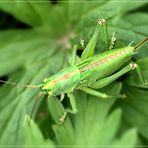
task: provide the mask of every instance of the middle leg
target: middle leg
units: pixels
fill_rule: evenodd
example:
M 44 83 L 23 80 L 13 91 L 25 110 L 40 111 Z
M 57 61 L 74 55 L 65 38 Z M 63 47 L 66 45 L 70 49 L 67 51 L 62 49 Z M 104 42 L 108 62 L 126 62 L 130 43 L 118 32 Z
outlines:
M 70 100 L 71 108 L 69 108 L 65 109 L 65 111 L 63 115 L 59 120 L 59 125 L 63 124 L 68 114 L 69 113 L 70 113 L 74 114 L 78 112 L 77 108 L 76 99 L 74 95 L 72 94 L 74 93 L 69 93 L 67 94 Z

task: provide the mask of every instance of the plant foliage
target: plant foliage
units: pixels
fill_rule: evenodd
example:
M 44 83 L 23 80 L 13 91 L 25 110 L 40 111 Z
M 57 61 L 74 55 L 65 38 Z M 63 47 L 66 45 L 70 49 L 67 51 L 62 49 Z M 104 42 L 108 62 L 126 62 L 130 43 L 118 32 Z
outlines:
M 138 1 L 132 2 L 129 0 L 119 2 L 112 0 L 90 1 L 86 0 L 78 1 L 69 0 L 63 1 L 57 1 L 55 5 L 52 1 L 28 0 L 8 0 L 10 1 L 1 0 L 0 3 L 0 54 L 0 74 L 1 78 L 6 78 L 10 81 L 17 82 L 21 84 L 39 84 L 44 78 L 48 77 L 68 65 L 71 57 L 72 49 L 67 47 L 79 42 L 82 36 L 87 44 L 90 39 L 98 18 L 105 18 L 107 22 L 110 39 L 113 32 L 117 32 L 116 36 L 117 40 L 115 48 L 126 46 L 132 41 L 136 43 L 148 36 L 148 18 L 147 3 L 143 1 Z M 33 118 L 29 127 L 27 121 L 35 98 L 40 90 L 29 88 L 12 86 L 7 84 L 0 85 L 0 144 L 3 146 L 20 146 L 27 147 L 32 146 L 45 147 L 54 147 L 58 146 L 65 147 L 78 146 L 103 147 L 114 147 L 127 146 L 131 148 L 138 146 L 143 146 L 147 144 L 148 140 L 148 112 L 147 108 L 148 100 L 148 85 L 142 85 L 135 71 L 131 71 L 118 80 L 99 91 L 111 94 L 119 93 L 121 91 L 128 97 L 123 100 L 119 99 L 105 100 L 92 96 L 80 91 L 74 91 L 77 101 L 79 113 L 73 115 L 69 115 L 66 119 L 64 125 L 58 126 L 59 119 L 63 114 L 64 108 L 69 106 L 69 101 L 67 97 L 62 103 L 55 97 L 41 96 L 35 109 Z M 144 79 L 148 81 L 148 44 L 141 48 L 134 58 L 139 65 L 141 69 Z M 103 30 L 99 37 L 96 50 L 97 53 L 105 51 Z M 18 27 L 21 22 L 25 28 Z

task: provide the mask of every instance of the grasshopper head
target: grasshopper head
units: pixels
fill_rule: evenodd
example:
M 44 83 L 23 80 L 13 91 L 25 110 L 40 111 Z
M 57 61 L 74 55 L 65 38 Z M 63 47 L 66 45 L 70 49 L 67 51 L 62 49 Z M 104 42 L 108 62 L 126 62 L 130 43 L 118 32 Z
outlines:
M 44 93 L 49 95 L 50 96 L 54 96 L 59 94 L 57 90 L 56 85 L 54 82 L 53 78 L 51 77 L 48 79 L 44 79 L 41 85 L 41 89 L 43 92 Z

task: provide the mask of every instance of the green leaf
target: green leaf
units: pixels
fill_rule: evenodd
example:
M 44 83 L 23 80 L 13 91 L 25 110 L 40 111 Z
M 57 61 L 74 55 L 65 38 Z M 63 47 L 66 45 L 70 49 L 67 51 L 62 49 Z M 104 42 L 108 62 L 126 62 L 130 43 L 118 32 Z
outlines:
M 2 92 L 0 95 L 1 100 L 0 107 L 1 114 L 0 118 L 1 124 L 0 123 L 1 132 L 0 134 L 1 144 L 18 144 L 22 143 L 22 136 L 21 131 L 20 133 L 21 128 L 18 129 L 22 124 L 25 114 L 30 113 L 34 100 L 39 89 L 33 90 L 33 88 L 25 88 L 10 86 L 8 87 L 4 86 L 0 88 L 0 92 Z M 65 54 L 60 51 L 55 55 L 51 54 L 51 55 L 46 53 L 41 59 L 37 61 L 33 64 L 32 62 L 32 65 L 28 64 L 27 65 L 25 69 L 20 72 L 22 73 L 11 74 L 12 81 L 15 82 L 20 80 L 21 77 L 21 79 L 20 83 L 23 84 L 31 83 L 32 84 L 38 84 L 46 77 L 50 75 L 61 68 L 63 65 L 64 61 L 64 55 Z M 56 67 L 55 64 L 56 63 L 60 62 L 57 65 Z M 4 93 L 6 92 L 10 92 L 8 94 Z M 9 141 L 7 142 L 8 137 Z M 47 57 L 49 58 L 47 61 Z
M 91 145 L 95 144 L 94 145 L 106 144 L 110 143 L 113 139 L 117 130 L 118 130 L 118 126 L 120 122 L 120 112 L 117 111 L 114 115 L 114 112 L 108 119 L 107 116 L 108 114 L 111 108 L 111 107 L 115 100 L 103 100 L 93 96 L 87 95 L 83 93 L 78 94 L 77 93 L 76 96 L 78 104 L 78 111 L 79 111 L 75 116 L 75 131 L 77 136 L 76 141 L 77 144 Z M 104 91 L 108 94 L 112 94 L 116 93 L 120 91 L 120 84 L 116 84 L 116 83 L 107 87 L 105 91 L 105 89 L 101 91 Z M 112 118 L 116 123 L 114 127 L 110 122 L 112 122 Z M 110 128 L 111 124 L 113 127 Z M 108 89 L 111 88 L 112 86 L 112 89 Z M 109 128 L 106 127 L 110 126 L 109 127 Z M 107 93 L 106 91 L 107 89 Z
M 131 129 L 133 130 L 129 130 L 124 133 L 123 136 L 115 141 L 112 146 L 119 147 L 123 147 L 123 146 L 131 148 L 135 148 L 137 145 L 136 146 L 137 142 L 137 130 L 135 129 Z
M 94 25 L 96 25 L 96 23 L 99 18 L 103 18 L 107 20 L 116 19 L 120 18 L 123 15 L 129 11 L 131 11 L 145 4 L 147 2 L 142 1 L 133 3 L 132 4 L 130 0 L 125 1 L 120 4 L 117 2 L 113 0 L 109 0 L 111 1 L 102 1 L 102 3 L 98 2 L 94 2 L 94 3 L 87 2 L 88 7 L 86 7 L 88 9 L 85 12 L 86 14 L 81 18 L 82 20 L 79 24 L 80 29 L 82 29 L 86 28 L 86 29 L 90 28 Z M 94 5 L 97 6 L 92 8 L 94 9 L 90 9 L 89 10 L 89 6 L 91 8 L 92 4 L 94 6 Z M 85 8 L 85 6 L 83 7 Z M 89 12 L 86 12 L 87 11 Z
M 49 98 L 48 105 L 51 114 L 55 122 L 55 125 L 53 126 L 56 136 L 57 141 L 60 146 L 67 145 L 72 145 L 77 146 L 82 145 L 86 146 L 87 145 L 108 145 L 114 143 L 114 139 L 116 136 L 120 124 L 121 112 L 120 110 L 117 110 L 112 113 L 108 116 L 109 111 L 112 105 L 115 100 L 102 100 L 96 97 L 91 96 L 87 96 L 87 95 L 81 92 L 79 92 L 75 94 L 77 99 L 78 107 L 79 112 L 78 113 L 74 115 L 70 115 L 70 114 L 66 117 L 65 122 L 61 125 L 59 125 L 59 120 L 62 116 L 64 113 L 63 107 L 62 107 L 60 102 L 55 98 Z M 109 92 L 113 94 L 116 90 L 120 91 L 120 85 L 118 84 L 114 84 L 110 87 L 114 88 Z M 73 118 L 73 120 L 69 121 L 70 118 Z
M 111 24 L 111 32 L 117 32 L 117 43 L 116 45 L 117 47 L 126 46 L 133 41 L 134 41 L 133 46 L 141 41 L 148 36 L 148 32 L 145 26 L 147 26 L 148 24 L 148 22 L 146 18 L 148 17 L 148 14 L 144 13 L 132 13 L 134 14 L 126 15 L 122 18 L 118 19 L 113 19 Z M 142 58 L 147 56 L 148 55 L 148 51 L 146 50 L 148 46 L 146 43 L 144 46 L 139 49 L 137 54 L 133 56 L 137 59 L 138 58 Z M 139 21 L 134 21 L 136 20 L 131 18 L 140 18 L 140 23 L 139 25 Z M 128 29 L 128 34 L 127 32 Z
M 29 116 L 26 115 L 25 117 L 23 130 L 24 136 L 24 140 L 25 142 L 24 147 L 30 147 L 34 146 L 32 147 L 36 146 L 41 148 L 42 147 L 47 147 L 54 148 L 54 146 L 51 140 L 47 139 L 49 140 L 45 140 L 41 132 L 38 127 L 33 121 L 32 119 L 31 122 Z M 28 126 L 28 122 L 30 122 L 29 124 Z
M 2 0 L 0 4 L 0 9 L 7 12 L 11 14 L 16 18 L 21 21 L 33 27 L 39 26 L 44 24 L 45 23 L 49 22 L 50 19 L 49 15 L 45 15 L 49 13 L 51 13 L 51 8 L 49 4 L 50 4 L 49 2 L 45 1 L 42 3 L 41 4 L 39 0 L 33 1 L 35 0 L 31 1 L 27 0 L 25 1 L 19 0 L 12 0 L 8 1 Z
M 16 30 L 10 30 L 12 31 L 7 31 L 1 32 L 1 35 L 0 40 L 2 41 L 0 44 L 0 55 L 2 55 L 0 59 L 1 64 L 0 69 L 0 74 L 1 76 L 12 72 L 13 71 L 21 67 L 26 67 L 27 64 L 34 61 L 38 61 L 45 56 L 45 52 L 48 58 L 49 57 L 55 52 L 55 51 L 58 46 L 59 45 L 53 45 L 49 46 L 48 35 L 42 32 L 35 31 L 31 30 L 26 30 L 22 31 Z M 35 59 L 39 58 L 38 59 L 38 60 Z M 13 38 L 11 37 L 14 36 Z
M 136 44 L 148 35 L 147 27 L 148 25 L 147 13 L 138 12 L 138 8 L 147 3 L 143 1 L 133 3 L 126 1 L 120 4 L 114 0 L 94 2 L 86 1 L 77 2 L 69 1 L 59 1 L 56 5 L 52 5 L 50 2 L 40 3 L 40 1 L 9 1 L 9 4 L 3 0 L 0 4 L 0 9 L 10 14 L 17 19 L 35 28 L 36 29 L 12 30 L 0 31 L 0 76 L 7 76 L 8 80 L 18 82 L 22 84 L 40 84 L 43 79 L 52 75 L 69 64 L 71 49 L 67 49 L 67 45 L 73 46 L 73 41 L 69 42 L 73 38 L 74 42 L 79 43 L 81 37 L 84 37 L 86 43 L 89 41 L 98 18 L 105 18 L 108 24 L 109 36 L 111 38 L 113 32 L 117 32 L 117 39 L 115 48 L 127 45 L 134 40 Z M 129 145 L 134 148 L 136 142 L 140 140 L 139 136 L 136 140 L 136 134 L 135 130 L 126 132 L 129 127 L 136 128 L 139 133 L 145 138 L 147 138 L 147 111 L 146 107 L 147 101 L 147 90 L 142 90 L 134 87 L 137 83 L 139 87 L 143 88 L 139 82 L 137 75 L 133 71 L 127 74 L 128 79 L 120 79 L 123 83 L 122 93 L 125 93 L 128 97 L 124 100 L 117 100 L 117 106 L 118 110 L 114 109 L 115 100 L 101 100 L 97 98 L 78 91 L 73 92 L 76 95 L 79 112 L 75 115 L 68 115 L 63 125 L 59 126 L 59 119 L 64 113 L 64 108 L 57 98 L 49 98 L 48 105 L 53 121 L 49 118 L 49 122 L 41 123 L 47 126 L 45 130 L 51 135 L 54 130 L 54 135 L 51 139 L 57 146 L 70 145 L 90 145 L 94 144 L 101 145 L 109 144 L 114 146 L 118 145 Z M 41 90 L 37 89 L 16 87 L 14 86 L 2 85 L 0 88 L 0 110 L 1 114 L 0 119 L 0 144 L 7 145 L 25 144 L 24 137 L 22 132 L 23 124 L 25 116 L 31 112 L 33 102 L 37 95 Z M 109 86 L 99 90 L 108 94 L 119 94 L 121 90 L 121 82 L 115 82 Z M 39 134 L 35 137 L 28 136 L 27 142 L 39 141 L 46 142 L 36 125 L 39 125 L 40 121 L 36 120 L 36 124 L 33 124 L 33 130 Z M 147 58 L 138 61 L 144 77 L 147 80 Z M 99 37 L 96 50 L 99 52 L 104 50 L 104 33 L 102 32 Z M 134 56 L 136 59 L 148 56 L 147 44 L 140 49 L 138 54 Z M 46 115 L 39 105 L 43 102 L 41 101 L 36 105 L 35 114 L 40 107 L 41 111 L 37 114 Z M 65 98 L 64 106 L 68 106 L 69 101 Z M 123 111 L 123 118 L 120 122 L 121 116 L 121 108 Z M 26 129 L 27 135 L 31 131 L 34 135 L 33 131 Z M 132 137 L 132 141 L 128 141 L 129 137 Z M 41 100 L 47 96 L 41 96 Z M 120 138 L 117 136 L 120 130 Z M 55 125 L 52 125 L 54 120 Z
M 123 87 L 123 90 L 125 94 L 127 97 L 125 100 L 117 102 L 119 107 L 120 105 L 123 110 L 123 117 L 124 127 L 128 127 L 133 126 L 131 127 L 136 127 L 140 133 L 141 134 L 146 138 L 148 138 L 148 130 L 147 126 L 148 122 L 147 117 L 148 113 L 147 106 L 148 101 L 147 97 L 148 95 L 148 91 L 146 90 L 141 90 L 137 88 L 135 88 L 129 85 L 125 84 Z

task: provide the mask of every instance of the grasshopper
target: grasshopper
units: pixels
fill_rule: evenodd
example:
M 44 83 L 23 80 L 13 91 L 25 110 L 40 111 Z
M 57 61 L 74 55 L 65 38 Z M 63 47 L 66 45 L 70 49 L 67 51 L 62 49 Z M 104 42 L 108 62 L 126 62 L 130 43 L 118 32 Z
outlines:
M 83 91 L 87 93 L 104 99 L 113 98 L 123 98 L 126 96 L 121 94 L 117 95 L 107 95 L 109 94 L 99 92 L 98 89 L 104 87 L 108 85 L 123 75 L 131 70 L 136 69 L 141 81 L 144 83 L 144 80 L 141 74 L 140 67 L 135 63 L 131 61 L 132 56 L 136 53 L 138 48 L 142 46 L 144 43 L 148 41 L 148 37 L 141 42 L 134 46 L 129 45 L 125 47 L 106 51 L 97 55 L 94 55 L 94 52 L 98 37 L 102 27 L 105 26 L 107 33 L 106 21 L 103 19 L 99 19 L 96 28 L 92 37 L 87 45 L 83 51 L 80 60 L 81 60 L 78 64 L 76 60 L 77 57 L 76 52 L 79 46 L 75 45 L 74 44 L 71 63 L 71 66 L 65 68 L 54 75 L 48 78 L 44 79 L 42 83 L 34 87 L 40 87 L 41 89 L 41 94 L 47 94 L 50 96 L 55 96 L 59 95 L 64 96 L 66 93 L 70 100 L 71 108 L 66 110 L 65 111 L 63 115 L 60 119 L 60 123 L 61 125 L 64 121 L 66 117 L 68 112 L 72 113 L 76 113 L 78 110 L 77 111 L 76 99 L 73 93 L 73 89 L 78 89 Z M 127 64 L 124 68 L 120 69 L 126 62 Z M 113 34 L 113 38 L 114 37 L 112 42 L 115 43 L 115 38 Z M 112 44 L 110 47 L 113 46 Z M 62 99 L 64 98 L 63 96 Z
M 104 99 L 111 98 L 123 98 L 126 96 L 120 94 L 116 96 L 113 96 L 102 93 L 96 90 L 105 86 L 116 80 L 118 78 L 131 70 L 136 69 L 141 80 L 144 84 L 144 81 L 140 71 L 140 67 L 135 63 L 131 61 L 132 56 L 136 53 L 138 48 L 142 46 L 147 40 L 148 42 L 148 38 L 147 38 L 135 46 L 131 46 L 131 44 L 126 47 L 107 51 L 97 55 L 93 55 L 94 51 L 98 38 L 98 36 L 101 30 L 102 26 L 106 25 L 104 19 L 99 19 L 94 33 L 92 37 L 83 52 L 80 59 L 82 61 L 79 63 L 76 62 L 76 57 L 77 45 L 73 46 L 73 51 L 71 63 L 71 66 L 65 68 L 56 74 L 52 76 L 49 78 L 44 79 L 43 83 L 41 84 L 40 85 L 42 92 L 49 95 L 50 96 L 55 96 L 66 93 L 70 100 L 71 106 L 72 109 L 67 109 L 62 118 L 60 118 L 60 122 L 63 123 L 65 118 L 67 114 L 66 112 L 75 113 L 78 111 L 76 105 L 76 100 L 74 95 L 73 94 L 73 90 L 75 89 L 79 89 L 87 93 Z M 124 65 L 126 62 L 128 66 L 126 66 L 122 69 L 118 71 L 117 71 L 120 67 Z

